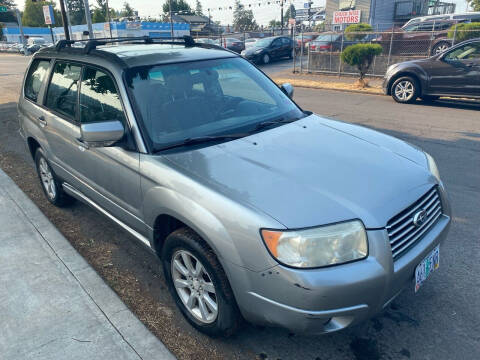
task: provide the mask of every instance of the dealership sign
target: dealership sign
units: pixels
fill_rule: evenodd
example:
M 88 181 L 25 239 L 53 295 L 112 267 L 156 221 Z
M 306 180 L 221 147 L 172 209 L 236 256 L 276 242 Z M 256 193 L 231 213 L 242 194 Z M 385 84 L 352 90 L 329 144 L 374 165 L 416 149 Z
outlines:
M 53 9 L 54 8 L 50 5 L 47 5 L 43 6 L 43 12 L 44 16 L 45 24 L 50 25 L 55 24 Z
M 333 13 L 333 24 L 346 24 L 359 23 L 361 18 L 361 10 L 352 10 L 348 11 L 337 11 Z

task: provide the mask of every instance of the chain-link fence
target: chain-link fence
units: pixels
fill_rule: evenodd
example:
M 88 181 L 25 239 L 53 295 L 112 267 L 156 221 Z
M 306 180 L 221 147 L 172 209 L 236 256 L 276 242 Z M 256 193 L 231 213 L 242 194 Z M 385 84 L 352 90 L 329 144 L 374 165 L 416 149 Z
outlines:
M 480 27 L 475 30 L 466 30 L 455 22 L 451 21 L 417 23 L 401 27 L 394 27 L 385 31 L 377 31 L 358 33 L 349 33 L 337 30 L 333 27 L 319 33 L 307 32 L 301 32 L 295 36 L 297 53 L 307 57 L 306 66 L 300 61 L 301 66 L 294 66 L 294 72 L 326 73 L 335 74 L 357 74 L 357 69 L 341 62 L 341 52 L 350 45 L 361 43 L 379 44 L 382 48 L 382 54 L 375 57 L 367 75 L 372 76 L 383 76 L 390 64 L 433 56 L 446 50 L 453 45 L 465 39 L 480 37 Z

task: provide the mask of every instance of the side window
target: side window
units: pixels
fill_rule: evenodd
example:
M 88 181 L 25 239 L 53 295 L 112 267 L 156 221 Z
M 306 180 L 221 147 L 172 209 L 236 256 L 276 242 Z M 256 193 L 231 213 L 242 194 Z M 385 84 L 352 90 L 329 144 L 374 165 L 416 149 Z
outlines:
M 120 99 L 116 89 L 114 81 L 111 76 L 104 72 L 95 68 L 85 67 L 81 85 L 80 96 L 80 119 L 81 123 L 85 123 L 118 120 L 125 124 L 124 113 Z
M 480 61 L 480 43 L 471 43 L 456 49 L 450 52 L 445 56 L 445 60 L 449 61 L 466 60 L 471 60 Z
M 281 39 L 275 39 L 272 44 L 273 49 L 274 48 L 277 48 L 282 46 Z
M 24 90 L 25 97 L 35 102 L 37 101 L 40 90 L 47 73 L 50 63 L 49 61 L 45 60 L 35 60 L 32 64 L 29 70 L 26 80 Z
M 77 105 L 78 83 L 81 72 L 81 66 L 61 61 L 55 62 L 55 64 L 48 90 L 46 104 L 47 107 L 64 115 L 74 120 L 76 119 L 77 111 Z
M 289 45 L 290 43 L 290 39 L 286 38 L 282 38 L 282 41 L 284 45 Z

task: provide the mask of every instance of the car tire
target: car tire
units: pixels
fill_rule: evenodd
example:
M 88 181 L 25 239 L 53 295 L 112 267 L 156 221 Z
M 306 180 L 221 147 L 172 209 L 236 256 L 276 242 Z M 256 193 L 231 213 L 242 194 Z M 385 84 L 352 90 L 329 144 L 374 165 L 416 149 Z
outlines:
M 432 56 L 435 55 L 439 54 L 451 47 L 451 43 L 444 41 L 440 41 L 442 42 L 439 42 L 433 46 L 431 53 Z
M 162 250 L 163 268 L 168 287 L 178 307 L 188 322 L 199 331 L 211 336 L 229 336 L 236 332 L 241 322 L 241 316 L 237 306 L 235 298 L 225 273 L 214 252 L 195 232 L 188 228 L 181 228 L 168 236 Z
M 61 180 L 57 177 L 52 169 L 49 164 L 44 152 L 41 148 L 37 148 L 35 155 L 35 163 L 37 172 L 41 185 L 43 191 L 49 202 L 56 206 L 60 207 L 64 207 L 70 205 L 74 200 L 72 197 L 65 193 L 63 189 Z
M 411 77 L 405 76 L 407 77 L 401 77 L 396 80 L 391 87 L 391 95 L 396 102 L 401 103 L 413 103 L 418 98 L 420 89 L 419 85 L 417 80 Z
M 264 53 L 266 54 L 263 54 L 262 58 L 262 62 L 263 64 L 267 64 L 270 63 L 271 59 L 269 54 L 268 53 Z

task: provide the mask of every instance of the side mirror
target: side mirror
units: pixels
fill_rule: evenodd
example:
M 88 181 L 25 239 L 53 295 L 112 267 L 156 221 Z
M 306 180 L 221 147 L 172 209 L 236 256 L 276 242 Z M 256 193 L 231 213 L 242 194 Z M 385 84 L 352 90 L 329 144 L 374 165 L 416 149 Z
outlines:
M 281 89 L 289 98 L 293 98 L 294 91 L 294 87 L 289 83 L 285 83 L 281 85 Z
M 82 124 L 80 128 L 81 136 L 80 140 L 85 143 L 91 146 L 95 146 L 100 147 L 105 146 L 109 146 L 123 138 L 125 131 L 123 124 L 117 120 L 112 121 L 97 122 Z

